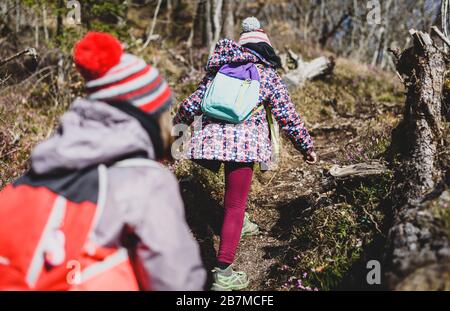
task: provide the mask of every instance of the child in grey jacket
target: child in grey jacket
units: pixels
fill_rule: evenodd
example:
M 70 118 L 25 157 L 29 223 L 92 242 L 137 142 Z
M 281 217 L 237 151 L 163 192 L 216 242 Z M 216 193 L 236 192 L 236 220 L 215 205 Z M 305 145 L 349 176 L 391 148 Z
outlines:
M 53 136 L 38 145 L 32 152 L 30 172 L 0 192 L 0 256 L 5 259 L 0 266 L 0 289 L 72 289 L 62 276 L 57 278 L 50 271 L 65 271 L 67 263 L 81 258 L 70 258 L 69 251 L 74 245 L 74 229 L 82 236 L 82 228 L 70 227 L 80 218 L 72 212 L 74 206 L 80 211 L 95 206 L 95 215 L 84 243 L 83 258 L 91 256 L 96 265 L 82 266 L 81 283 L 74 289 L 107 290 L 119 288 L 124 279 L 112 277 L 113 265 L 118 263 L 118 254 L 98 260 L 98 250 L 124 249 L 131 263 L 133 274 L 125 281 L 143 290 L 202 290 L 206 276 L 197 245 L 186 223 L 178 183 L 174 175 L 156 160 L 163 159 L 170 146 L 170 89 L 155 69 L 136 56 L 125 53 L 119 41 L 109 34 L 90 32 L 74 48 L 74 62 L 86 81 L 87 98 L 76 100 L 61 118 L 59 126 Z M 30 220 L 19 211 L 29 205 L 37 209 L 56 208 L 61 212 L 59 222 L 43 228 L 39 244 L 28 243 L 33 251 L 29 254 L 18 245 L 6 242 L 8 233 L 14 231 L 18 241 L 27 241 L 27 231 L 39 224 Z M 10 227 L 14 223 L 24 223 L 23 231 Z M 101 287 L 97 273 L 107 275 Z M 88 283 L 96 277 L 98 282 Z

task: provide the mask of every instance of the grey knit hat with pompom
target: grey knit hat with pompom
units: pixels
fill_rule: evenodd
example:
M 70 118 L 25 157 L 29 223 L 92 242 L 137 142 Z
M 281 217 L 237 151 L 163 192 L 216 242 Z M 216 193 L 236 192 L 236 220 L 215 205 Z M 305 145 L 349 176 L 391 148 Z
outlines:
M 238 44 L 243 45 L 249 43 L 257 43 L 264 42 L 272 46 L 270 41 L 267 35 L 261 27 L 259 20 L 255 17 L 248 17 L 243 20 L 242 25 L 242 32 Z

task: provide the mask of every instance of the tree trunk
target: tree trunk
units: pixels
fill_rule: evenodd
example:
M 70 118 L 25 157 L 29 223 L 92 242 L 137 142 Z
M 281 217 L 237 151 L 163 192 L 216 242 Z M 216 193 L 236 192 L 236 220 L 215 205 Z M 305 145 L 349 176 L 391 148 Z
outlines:
M 16 33 L 18 33 L 20 32 L 21 16 L 21 2 L 18 0 L 16 0 L 16 9 L 15 7 L 16 13 L 15 27 Z
M 400 172 L 411 180 L 400 187 L 400 193 L 402 197 L 414 200 L 422 198 L 425 193 L 434 187 L 436 169 L 435 164 L 436 152 L 442 129 L 442 122 L 441 109 L 445 67 L 444 56 L 434 45 L 429 35 L 418 32 L 413 32 L 414 46 L 410 49 L 405 51 L 400 58 L 397 67 L 407 84 L 407 96 L 403 120 L 400 126 L 403 132 L 399 141 L 403 166 Z
M 379 31 L 378 42 L 377 48 L 374 53 L 371 64 L 372 66 L 376 66 L 379 65 L 383 49 L 385 37 L 385 28 L 382 26 Z
M 207 0 L 205 6 L 205 13 L 204 17 L 205 21 L 205 38 L 206 44 L 209 48 L 211 46 L 213 38 L 212 25 L 211 18 L 212 12 L 212 8 L 211 1 Z
M 333 37 L 342 26 L 343 24 L 351 15 L 348 11 L 345 11 L 342 16 L 336 24 L 329 31 L 327 22 L 326 21 L 323 25 L 321 39 L 320 37 L 319 42 L 323 49 L 326 45 L 329 39 Z
M 220 38 L 221 32 L 221 26 L 222 6 L 222 0 L 214 0 L 213 3 L 213 9 L 212 7 L 213 14 L 212 18 L 213 26 L 213 33 L 212 40 L 210 44 L 210 53 L 211 55 L 213 51 L 216 43 Z
M 443 34 L 448 38 L 449 38 L 448 27 L 449 27 L 450 19 L 450 13 L 449 15 L 450 9 L 450 1 L 448 0 L 442 0 L 441 5 L 441 27 L 443 31 Z M 449 51 L 449 47 L 445 45 L 444 46 L 444 51 L 447 52 Z
M 199 18 L 198 12 L 198 8 L 199 6 L 198 2 L 194 2 L 193 7 L 193 13 L 194 11 L 193 19 L 190 30 L 188 38 L 186 42 L 186 46 L 190 49 L 192 48 L 195 35 L 196 27 L 197 23 L 197 19 Z
M 234 27 L 235 23 L 234 18 L 234 10 L 235 4 L 234 0 L 223 0 L 223 16 L 224 20 L 223 25 L 223 33 L 224 37 L 230 39 L 234 40 Z
M 35 47 L 38 48 L 39 46 L 39 17 L 38 10 L 36 10 L 34 23 L 35 33 Z
M 62 16 L 63 12 L 62 11 L 64 7 L 64 2 L 63 0 L 59 0 L 58 3 L 57 11 L 56 26 L 56 31 L 57 39 L 56 41 L 58 44 L 59 45 L 61 41 L 61 38 L 63 34 L 63 18 Z
M 47 9 L 45 1 L 42 5 L 42 9 L 43 23 L 43 28 L 45 41 L 48 42 L 49 40 L 49 35 L 47 23 Z
M 205 20 L 204 15 L 206 10 L 205 9 L 206 6 L 204 1 L 198 0 L 196 2 L 196 12 L 193 23 L 193 27 L 191 31 L 193 39 L 193 45 L 196 46 L 204 46 L 206 42 L 206 39 L 204 34 L 205 30 Z
M 442 139 L 442 123 L 441 106 L 443 99 L 443 88 L 445 67 L 444 56 L 436 47 L 428 34 L 413 31 L 409 31 L 414 39 L 413 47 L 404 51 L 398 59 L 397 68 L 403 79 L 407 88 L 407 95 L 403 120 L 393 133 L 392 149 L 396 151 L 398 159 L 394 167 L 395 186 L 393 190 L 393 225 L 389 231 L 388 240 L 388 267 L 386 277 L 389 287 L 395 289 L 404 289 L 402 280 L 406 278 L 423 277 L 423 272 L 429 267 L 450 260 L 450 251 L 448 237 L 445 231 L 438 225 L 438 221 L 428 206 L 427 199 L 432 193 L 437 191 L 438 180 L 443 178 L 441 170 L 437 163 L 439 145 Z

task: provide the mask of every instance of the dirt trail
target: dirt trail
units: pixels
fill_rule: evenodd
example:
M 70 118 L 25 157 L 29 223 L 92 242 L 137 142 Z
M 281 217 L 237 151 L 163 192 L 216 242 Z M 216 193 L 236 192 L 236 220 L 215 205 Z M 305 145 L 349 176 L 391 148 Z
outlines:
M 275 170 L 261 174 L 256 168 L 247 208 L 251 219 L 259 225 L 262 231 L 260 235 L 241 239 L 234 268 L 247 272 L 251 280 L 249 290 L 281 290 L 284 282 L 291 276 L 297 277 L 314 268 L 328 269 L 319 289 L 335 288 L 345 272 L 371 241 L 382 218 L 377 195 L 382 192 L 372 185 L 367 185 L 359 201 L 353 207 L 342 194 L 324 186 L 329 168 L 336 163 L 346 164 L 353 161 L 365 161 L 382 158 L 384 147 L 383 142 L 388 140 L 388 136 L 402 105 L 403 95 L 397 85 L 386 84 L 385 75 L 375 76 L 365 67 L 358 67 L 358 73 L 353 67 L 353 63 L 338 63 L 335 76 L 329 80 L 315 82 L 292 92 L 294 102 L 302 102 L 298 110 L 308 113 L 308 128 L 313 137 L 320 162 L 312 166 L 305 164 L 302 156 L 287 139 L 283 139 L 279 167 Z M 223 174 L 214 174 L 188 161 L 176 166 L 185 205 L 188 223 L 200 245 L 203 260 L 208 270 L 213 268 L 219 243 L 220 228 L 223 220 L 223 193 L 224 189 Z M 369 145 L 364 151 L 364 157 L 349 161 L 345 160 L 362 142 Z M 285 264 L 290 267 L 284 271 L 279 270 Z M 368 201 L 370 210 L 362 208 Z M 292 261 L 298 255 L 302 255 L 301 260 Z M 395 78 L 386 74 L 390 81 Z
M 248 208 L 251 217 L 260 227 L 263 234 L 253 237 L 248 237 L 241 240 L 235 265 L 237 269 L 247 272 L 252 280 L 249 290 L 280 289 L 276 279 L 279 264 L 274 257 L 286 253 L 290 246 L 289 242 L 295 221 L 302 216 L 303 212 L 310 208 L 310 197 L 314 197 L 313 193 L 320 191 L 324 171 L 332 165 L 331 161 L 335 152 L 341 148 L 341 143 L 346 140 L 336 138 L 343 133 L 329 133 L 319 132 L 314 138 L 317 152 L 321 158 L 319 163 L 313 166 L 307 165 L 300 154 L 288 142 L 284 143 L 279 167 L 276 171 L 264 173 L 261 182 L 262 186 L 258 187 L 251 193 Z M 350 131 L 346 136 L 351 136 Z
M 313 133 L 317 152 L 321 158 L 318 164 L 310 166 L 305 163 L 301 154 L 294 149 L 290 142 L 285 141 L 282 145 L 281 158 L 279 166 L 276 170 L 256 175 L 253 182 L 247 209 L 252 220 L 260 226 L 261 234 L 257 236 L 247 237 L 241 240 L 234 265 L 236 269 L 246 271 L 251 279 L 250 290 L 257 290 L 280 289 L 279 283 L 276 279 L 278 267 L 280 263 L 278 257 L 289 249 L 289 242 L 293 229 L 293 225 L 309 207 L 311 195 L 320 191 L 324 171 L 331 166 L 334 155 L 355 133 L 343 131 L 324 132 L 319 129 Z M 207 185 L 222 182 L 215 180 L 205 180 L 205 170 L 198 168 L 191 175 L 181 179 L 180 183 L 186 205 L 188 221 L 200 245 L 204 262 L 208 270 L 212 269 L 215 262 L 215 254 L 219 244 L 220 227 L 223 215 L 223 209 L 220 195 L 216 198 Z M 223 189 L 223 184 L 216 184 L 216 188 Z M 333 120 L 338 123 L 345 120 Z

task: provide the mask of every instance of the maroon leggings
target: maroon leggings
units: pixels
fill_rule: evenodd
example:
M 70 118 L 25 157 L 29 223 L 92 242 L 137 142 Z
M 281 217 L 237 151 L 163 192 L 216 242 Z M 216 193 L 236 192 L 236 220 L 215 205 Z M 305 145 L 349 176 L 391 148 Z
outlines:
M 233 263 L 240 238 L 248 195 L 251 184 L 253 172 L 253 163 L 224 162 L 225 174 L 224 220 L 222 226 L 220 244 L 217 261 L 223 263 Z

